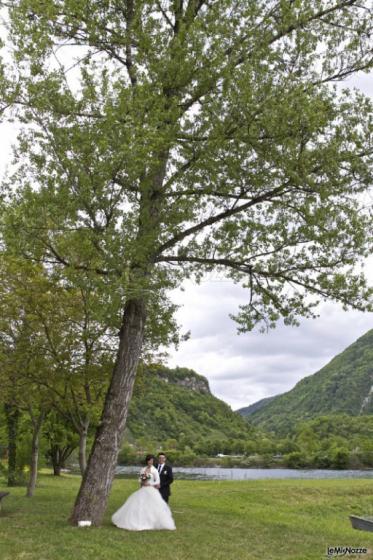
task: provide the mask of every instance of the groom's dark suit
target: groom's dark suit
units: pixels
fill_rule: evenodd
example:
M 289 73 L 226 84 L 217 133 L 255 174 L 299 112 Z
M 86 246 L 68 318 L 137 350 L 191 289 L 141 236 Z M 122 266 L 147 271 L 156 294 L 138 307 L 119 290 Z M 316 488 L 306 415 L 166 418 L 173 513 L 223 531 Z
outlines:
M 171 493 L 170 486 L 173 481 L 173 477 L 172 468 L 169 464 L 165 463 L 162 465 L 159 463 L 157 467 L 160 477 L 160 487 L 159 491 L 160 491 L 162 497 L 167 504 L 168 500 Z

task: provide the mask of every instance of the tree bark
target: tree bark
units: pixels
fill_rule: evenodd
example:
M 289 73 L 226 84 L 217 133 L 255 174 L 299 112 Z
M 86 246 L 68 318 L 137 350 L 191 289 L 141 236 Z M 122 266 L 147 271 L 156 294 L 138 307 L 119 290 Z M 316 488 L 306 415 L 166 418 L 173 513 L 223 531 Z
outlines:
M 19 419 L 20 414 L 16 405 L 7 402 L 4 406 L 5 413 L 7 421 L 8 450 L 8 474 L 7 487 L 17 486 L 17 442 Z
M 86 456 L 87 439 L 88 433 L 89 421 L 86 421 L 79 434 L 79 462 L 80 470 L 83 477 L 87 465 Z
M 134 298 L 127 301 L 124 311 L 117 357 L 109 389 L 106 398 L 103 412 L 89 459 L 71 517 L 71 522 L 76 524 L 81 520 L 90 520 L 94 526 L 100 525 L 107 505 L 108 498 L 115 472 L 115 468 L 120 447 L 121 438 L 123 434 L 138 363 L 142 348 L 146 315 L 146 308 L 144 299 Z
M 28 497 L 32 497 L 34 493 L 36 485 L 37 475 L 38 469 L 39 447 L 39 442 L 40 432 L 45 415 L 46 414 L 42 411 L 36 420 L 33 420 L 33 428 L 32 447 L 31 452 L 30 475 L 26 495 Z

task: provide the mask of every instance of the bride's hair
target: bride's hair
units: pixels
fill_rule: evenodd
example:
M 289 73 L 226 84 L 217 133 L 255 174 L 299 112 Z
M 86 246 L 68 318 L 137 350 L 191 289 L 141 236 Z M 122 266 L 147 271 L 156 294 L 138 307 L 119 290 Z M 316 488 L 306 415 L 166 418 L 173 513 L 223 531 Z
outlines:
M 147 456 L 146 454 L 145 460 L 146 465 L 150 459 L 154 459 L 153 460 L 155 459 L 154 455 L 148 454 Z

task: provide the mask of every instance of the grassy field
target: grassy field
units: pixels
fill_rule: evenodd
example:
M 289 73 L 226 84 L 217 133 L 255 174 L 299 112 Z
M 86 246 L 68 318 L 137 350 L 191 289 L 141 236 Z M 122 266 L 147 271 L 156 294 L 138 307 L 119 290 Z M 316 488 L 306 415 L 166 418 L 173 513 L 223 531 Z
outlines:
M 373 533 L 352 530 L 348 518 L 349 513 L 373 515 L 373 481 L 365 480 L 278 481 L 249 481 L 229 482 L 175 481 L 170 505 L 178 528 L 175 532 L 129 532 L 118 529 L 111 525 L 110 516 L 137 487 L 136 480 L 115 480 L 104 525 L 99 528 L 78 528 L 70 526 L 67 521 L 79 483 L 78 476 L 66 475 L 59 478 L 48 474 L 42 474 L 36 494 L 32 500 L 24 497 L 24 488 L 10 489 L 11 495 L 4 500 L 3 511 L 0 515 L 0 560 L 144 560 L 158 557 L 162 560 L 273 560 L 306 560 L 326 558 L 327 546 L 365 547 L 373 551 Z M 362 555 L 353 555 L 347 557 L 373 559 L 372 551 Z M 0 479 L 0 489 L 5 490 L 4 481 Z

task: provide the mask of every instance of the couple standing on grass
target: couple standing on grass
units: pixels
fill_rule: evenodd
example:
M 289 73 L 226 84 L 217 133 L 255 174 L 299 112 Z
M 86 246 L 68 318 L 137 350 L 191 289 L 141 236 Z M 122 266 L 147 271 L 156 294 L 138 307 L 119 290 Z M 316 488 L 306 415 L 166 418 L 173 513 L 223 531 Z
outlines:
M 147 455 L 145 459 L 146 465 L 141 471 L 139 480 L 141 488 L 129 496 L 129 497 L 120 509 L 116 511 L 112 517 L 113 524 L 120 528 L 134 531 L 149 530 L 159 530 L 164 529 L 175 530 L 175 524 L 168 504 L 168 500 L 170 495 L 170 486 L 173 481 L 173 475 L 171 466 L 166 461 L 166 457 L 164 453 L 159 453 L 157 467 L 154 466 L 154 455 Z

